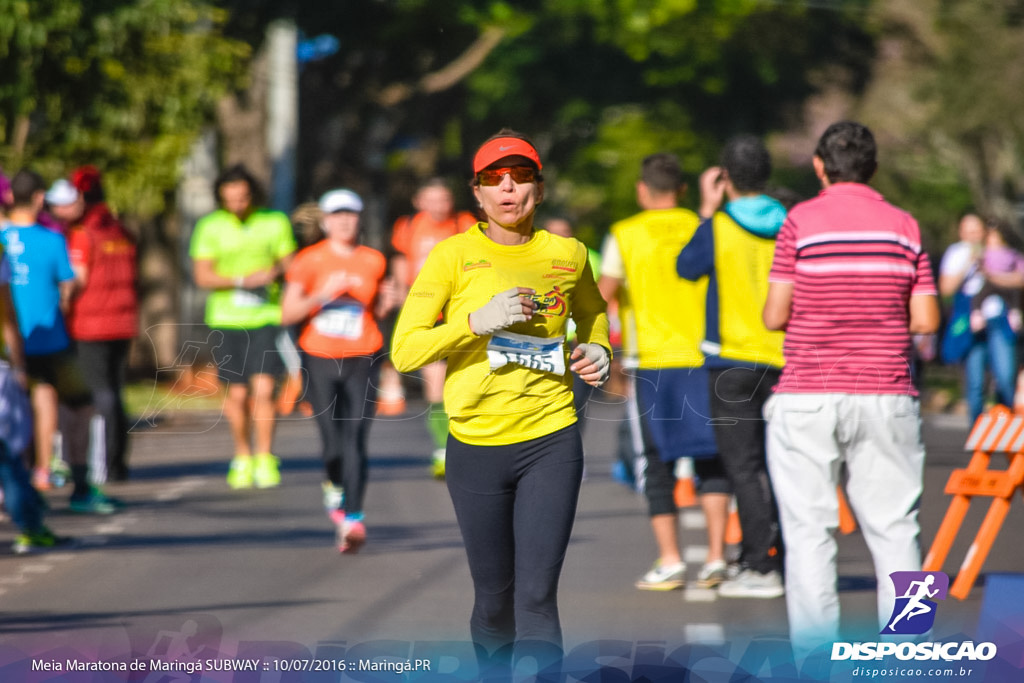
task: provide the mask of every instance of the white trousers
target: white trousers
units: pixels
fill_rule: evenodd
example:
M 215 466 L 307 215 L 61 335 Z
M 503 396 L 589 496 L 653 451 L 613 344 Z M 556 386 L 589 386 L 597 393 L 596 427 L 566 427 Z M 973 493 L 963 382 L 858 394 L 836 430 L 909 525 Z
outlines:
M 920 571 L 921 565 L 917 514 L 923 487 L 924 446 L 921 440 L 919 404 L 915 398 L 905 395 L 809 394 L 775 394 L 766 404 L 768 468 L 778 503 L 785 551 L 785 584 L 791 643 L 798 662 L 816 648 L 839 640 L 840 609 L 837 588 L 837 546 L 834 534 L 838 525 L 838 502 L 836 491 L 843 463 L 848 471 L 847 496 L 872 556 L 878 585 L 878 617 L 881 630 L 893 609 L 895 593 L 889 574 L 895 571 Z

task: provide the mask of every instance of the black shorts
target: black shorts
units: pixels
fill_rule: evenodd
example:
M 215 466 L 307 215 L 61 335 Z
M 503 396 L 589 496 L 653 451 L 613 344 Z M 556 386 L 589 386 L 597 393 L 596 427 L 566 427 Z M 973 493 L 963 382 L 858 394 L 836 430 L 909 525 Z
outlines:
M 59 402 L 67 406 L 76 407 L 90 404 L 92 400 L 91 392 L 78 363 L 76 354 L 72 348 L 50 354 L 26 356 L 26 372 L 32 384 L 47 384 L 53 386 L 57 393 Z
M 211 351 L 216 365 L 219 379 L 228 384 L 245 384 L 255 375 L 262 374 L 275 376 L 283 374 L 284 364 L 277 346 L 277 340 L 282 331 L 281 326 L 269 325 L 263 327 L 250 329 L 234 328 L 215 328 L 210 338 L 213 347 Z

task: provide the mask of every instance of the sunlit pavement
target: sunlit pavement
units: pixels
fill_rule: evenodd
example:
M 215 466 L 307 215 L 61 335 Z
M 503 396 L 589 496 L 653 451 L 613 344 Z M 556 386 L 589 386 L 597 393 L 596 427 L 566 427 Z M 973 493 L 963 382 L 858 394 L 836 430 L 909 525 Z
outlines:
M 428 436 L 419 403 L 411 402 L 405 416 L 376 420 L 371 430 L 371 469 L 366 501 L 368 541 L 360 555 L 342 557 L 333 547 L 333 530 L 321 507 L 319 445 L 312 419 L 283 418 L 275 446 L 282 461 L 283 484 L 277 489 L 232 491 L 223 483 L 231 447 L 226 425 L 216 413 L 168 416 L 154 427 L 139 428 L 133 436 L 132 480 L 106 488 L 128 504 L 122 513 L 106 517 L 78 517 L 67 511 L 67 488 L 49 494 L 51 528 L 78 540 L 71 550 L 33 556 L 16 556 L 7 549 L 14 532 L 7 523 L 0 530 L 0 667 L 18 655 L 125 658 L 130 654 L 197 655 L 201 651 L 235 657 L 258 646 L 306 655 L 361 647 L 370 652 L 377 642 L 449 642 L 454 653 L 465 646 L 472 600 L 470 579 L 445 485 L 430 478 Z M 561 582 L 560 607 L 567 649 L 592 647 L 597 640 L 629 643 L 633 654 L 667 652 L 688 644 L 714 647 L 735 660 L 754 642 L 786 638 L 785 600 L 724 599 L 709 591 L 690 588 L 671 592 L 638 592 L 632 583 L 655 559 L 644 499 L 610 477 L 623 407 L 612 399 L 591 404 L 584 422 L 587 468 L 577 519 Z M 945 482 L 952 468 L 966 464 L 964 419 L 944 416 L 925 417 L 927 458 L 925 496 L 921 506 L 922 542 L 926 551 L 946 509 Z M 874 574 L 860 533 L 840 537 L 839 565 L 844 637 L 876 640 Z M 936 617 L 935 637 L 976 632 L 985 582 L 984 574 L 966 601 L 947 598 Z M 984 572 L 1020 572 L 1015 531 L 1024 524 L 1018 499 L 985 566 Z M 691 507 L 681 514 L 690 585 L 700 568 L 705 539 L 700 512 Z M 976 500 L 944 569 L 954 575 L 988 505 Z

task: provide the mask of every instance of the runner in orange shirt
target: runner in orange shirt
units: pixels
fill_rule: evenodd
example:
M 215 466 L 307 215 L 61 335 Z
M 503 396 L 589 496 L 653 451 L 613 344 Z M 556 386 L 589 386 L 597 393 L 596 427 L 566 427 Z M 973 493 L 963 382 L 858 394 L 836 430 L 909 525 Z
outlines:
M 337 529 L 337 548 L 342 552 L 356 552 L 365 540 L 363 505 L 367 471 L 366 441 L 375 398 L 373 360 L 384 342 L 376 319 L 390 302 L 381 287 L 388 266 L 382 252 L 358 244 L 360 215 L 364 204 L 359 196 L 347 188 L 327 192 L 318 203 L 324 214 L 321 225 L 327 238 L 300 251 L 287 271 L 282 308 L 283 324 L 300 324 L 299 344 L 308 378 L 308 394 L 321 435 L 326 480 L 322 485 L 325 509 Z
M 465 232 L 478 222 L 470 212 L 455 212 L 452 190 L 442 178 L 433 178 L 421 185 L 413 199 L 413 205 L 417 210 L 416 214 L 399 218 L 393 226 L 392 245 L 399 254 L 392 260 L 392 270 L 402 290 L 402 301 L 435 245 L 454 235 Z M 448 434 L 448 417 L 444 410 L 443 393 L 446 365 L 443 360 L 421 367 L 425 398 L 429 403 L 427 425 L 433 439 L 432 470 L 434 478 L 443 478 L 445 473 L 445 450 Z

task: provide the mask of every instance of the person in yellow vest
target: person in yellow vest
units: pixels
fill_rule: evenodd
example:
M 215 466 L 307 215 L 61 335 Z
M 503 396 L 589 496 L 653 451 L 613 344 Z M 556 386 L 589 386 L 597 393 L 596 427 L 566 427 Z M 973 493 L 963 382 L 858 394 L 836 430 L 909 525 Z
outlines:
M 691 457 L 709 535 L 706 561 L 696 577 L 698 588 L 713 588 L 726 579 L 725 533 L 732 490 L 718 455 L 710 418 L 707 375 L 700 344 L 704 336 L 704 311 L 708 280 L 705 276 L 692 283 L 677 276 L 675 258 L 693 236 L 700 222 L 696 213 L 676 205 L 685 187 L 677 156 L 661 152 L 644 158 L 636 190 L 640 213 L 612 225 L 610 240 L 606 241 L 599 288 L 607 301 L 617 296 L 623 283 L 628 283 L 637 334 L 638 369 L 636 373 L 636 392 L 646 460 L 645 488 L 651 524 L 659 555 L 653 567 L 634 584 L 641 590 L 671 590 L 684 586 L 687 571 L 679 547 L 678 510 L 674 499 L 676 460 Z
M 719 595 L 726 597 L 775 598 L 784 595 L 782 576 L 782 544 L 778 513 L 766 464 L 765 427 L 762 410 L 781 374 L 784 332 L 768 332 L 760 315 L 768 292 L 768 281 L 777 235 L 787 215 L 784 205 L 764 193 L 772 169 L 770 155 L 758 137 L 741 134 L 728 140 L 720 156 L 720 165 L 707 169 L 700 178 L 702 220 L 693 237 L 677 256 L 677 271 L 680 277 L 695 282 L 708 276 L 705 337 L 702 347 L 709 370 L 710 406 L 721 459 L 733 486 L 742 533 L 739 573 L 718 586 Z
M 595 387 L 607 380 L 611 353 L 606 308 L 589 267 L 587 248 L 581 242 L 534 228 L 534 214 L 544 195 L 541 159 L 534 145 L 520 134 L 506 128 L 480 146 L 473 158 L 473 192 L 487 220 L 441 242 L 431 250 L 413 284 L 396 324 L 391 359 L 401 373 L 447 358 L 444 401 L 449 420 L 445 479 L 462 535 L 474 585 L 474 604 L 469 626 L 485 679 L 510 677 L 511 654 L 535 656 L 543 669 L 561 648 L 562 638 L 557 602 L 557 586 L 573 524 L 583 469 L 583 451 L 572 394 L 573 372 Z M 570 351 L 565 338 L 568 319 L 576 321 L 577 346 Z

